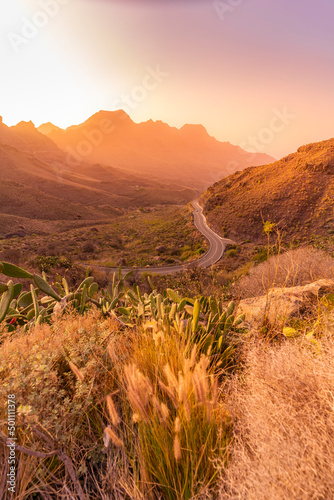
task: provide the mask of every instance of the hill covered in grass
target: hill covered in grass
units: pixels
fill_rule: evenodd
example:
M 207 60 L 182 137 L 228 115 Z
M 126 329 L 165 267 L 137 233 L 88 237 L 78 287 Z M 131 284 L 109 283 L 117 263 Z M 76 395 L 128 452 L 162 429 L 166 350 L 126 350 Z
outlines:
M 276 224 L 276 228 L 283 230 L 287 240 L 307 241 L 314 234 L 331 241 L 334 233 L 334 139 L 299 147 L 298 151 L 272 164 L 248 168 L 242 172 L 238 172 L 217 182 L 203 194 L 202 201 L 208 220 L 217 231 L 239 241 L 248 238 L 253 242 L 260 242 L 264 239 L 263 230 L 263 222 L 268 221 Z

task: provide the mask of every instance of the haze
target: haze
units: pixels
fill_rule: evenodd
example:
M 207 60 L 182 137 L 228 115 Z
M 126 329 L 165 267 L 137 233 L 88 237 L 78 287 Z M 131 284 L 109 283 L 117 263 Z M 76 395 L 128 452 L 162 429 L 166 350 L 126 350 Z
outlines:
M 53 15 L 38 16 L 47 0 L 13 0 L 0 4 L 0 15 L 2 20 L 0 113 L 8 126 L 23 120 L 32 120 L 36 126 L 49 121 L 63 128 L 83 121 L 100 109 L 113 110 L 124 108 L 134 121 L 162 120 L 173 126 L 181 127 L 185 123 L 202 123 L 211 135 L 220 140 L 242 145 L 244 149 L 253 150 L 280 158 L 306 143 L 333 137 L 333 79 L 334 75 L 333 28 L 334 4 L 329 0 L 308 1 L 284 0 L 228 0 L 221 2 L 203 1 L 164 1 L 48 0 L 54 7 Z M 44 25 L 31 33 L 30 39 L 20 40 L 26 21 L 36 20 Z M 282 113 L 287 118 L 278 124 L 274 120 L 277 113 Z M 153 71 L 158 72 L 157 80 L 152 80 Z M 250 137 L 257 139 L 255 145 L 250 144 Z M 130 102 L 127 96 L 136 95 Z

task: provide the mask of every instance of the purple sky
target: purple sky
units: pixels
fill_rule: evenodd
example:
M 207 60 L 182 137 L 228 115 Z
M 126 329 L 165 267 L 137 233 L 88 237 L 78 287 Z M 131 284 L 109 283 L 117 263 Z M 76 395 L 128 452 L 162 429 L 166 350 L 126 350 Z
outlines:
M 38 0 L 12 0 L 0 7 L 1 18 L 7 20 L 2 30 L 2 91 L 0 97 L 0 113 L 8 124 L 31 119 L 38 125 L 42 122 L 51 121 L 60 126 L 81 122 L 99 109 L 125 108 L 136 122 L 158 118 L 176 127 L 188 122 L 204 124 L 210 134 L 221 140 L 225 140 L 280 157 L 291 152 L 303 144 L 334 136 L 333 118 L 334 102 L 334 2 L 330 0 L 307 1 L 285 0 L 223 0 L 219 2 L 204 0 L 139 1 L 135 0 L 69 0 L 59 7 L 57 14 L 49 18 L 31 39 L 14 50 L 12 34 L 21 34 L 24 18 L 33 22 L 41 8 Z M 154 84 L 151 73 L 158 68 L 162 72 Z

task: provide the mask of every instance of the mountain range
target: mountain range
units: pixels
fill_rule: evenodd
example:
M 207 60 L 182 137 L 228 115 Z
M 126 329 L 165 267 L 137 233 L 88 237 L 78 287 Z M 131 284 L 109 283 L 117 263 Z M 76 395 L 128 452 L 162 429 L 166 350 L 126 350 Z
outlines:
M 124 111 L 120 110 L 115 112 L 101 111 L 95 114 L 82 124 L 70 127 L 64 130 L 49 123 L 41 125 L 38 129 L 50 139 L 62 150 L 67 153 L 68 161 L 74 165 L 78 164 L 83 159 L 88 162 L 111 165 L 136 175 L 141 174 L 157 181 L 170 182 L 197 189 L 201 191 L 216 181 L 236 170 L 241 170 L 250 165 L 259 165 L 271 162 L 273 158 L 263 153 L 248 153 L 228 142 L 220 142 L 209 135 L 203 125 L 186 125 L 178 129 L 160 121 L 149 121 L 136 124 Z
M 186 125 L 179 130 L 164 123 L 150 121 L 136 125 L 124 111 L 111 112 L 101 111 L 82 124 L 70 127 L 65 130 L 48 123 L 36 128 L 32 122 L 23 122 L 9 128 L 0 118 L 0 221 L 0 226 L 5 224 L 4 217 L 14 216 L 42 220 L 101 219 L 111 217 L 122 209 L 159 204 L 184 204 L 198 196 L 204 187 L 216 179 L 247 166 L 266 162 L 272 158 L 262 154 L 249 154 L 228 143 L 222 143 L 209 136 L 204 127 L 199 125 Z
M 13 127 L 7 127 L 0 119 L 0 213 L 27 217 L 53 220 L 78 218 L 87 219 L 108 217 L 125 207 L 136 207 L 162 203 L 185 203 L 195 196 L 195 191 L 184 186 L 168 183 L 156 182 L 139 174 L 131 173 L 107 165 L 95 164 L 83 161 L 75 165 L 68 161 L 67 156 L 51 139 L 39 132 L 31 122 L 22 122 Z

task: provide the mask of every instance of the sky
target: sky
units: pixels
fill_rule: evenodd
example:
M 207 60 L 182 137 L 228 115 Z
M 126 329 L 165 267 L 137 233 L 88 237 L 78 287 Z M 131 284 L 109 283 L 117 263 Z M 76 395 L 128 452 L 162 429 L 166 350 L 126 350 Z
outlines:
M 202 123 L 210 134 L 221 141 L 228 141 L 250 151 L 265 152 L 279 159 L 304 144 L 334 137 L 334 0 L 60 0 L 0 0 L 0 58 L 1 66 L 0 89 L 0 114 L 7 125 L 32 120 L 36 126 L 49 121 L 62 128 L 82 122 L 100 109 L 109 110 L 124 109 L 134 121 L 161 120 L 172 126 L 180 127 L 186 123 Z

